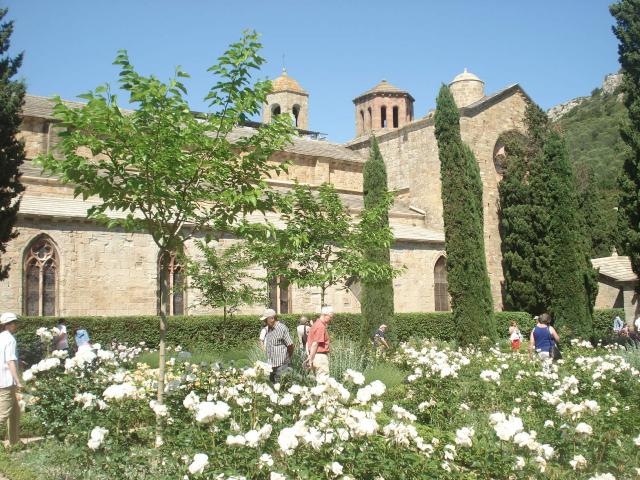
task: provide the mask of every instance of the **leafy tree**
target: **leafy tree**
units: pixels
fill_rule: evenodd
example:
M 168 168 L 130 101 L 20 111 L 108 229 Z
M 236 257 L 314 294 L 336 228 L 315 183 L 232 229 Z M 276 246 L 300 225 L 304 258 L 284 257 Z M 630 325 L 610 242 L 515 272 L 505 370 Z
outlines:
M 256 32 L 247 32 L 239 42 L 232 44 L 209 70 L 218 78 L 206 97 L 213 113 L 196 118 L 188 106 L 186 86 L 181 81 L 189 76 L 178 67 L 174 78 L 165 83 L 154 76 L 144 76 L 136 72 L 125 51 L 120 51 L 114 63 L 120 67 L 119 85 L 137 110 L 124 112 L 107 84 L 79 97 L 88 101 L 82 109 L 69 108 L 60 98 L 55 98 L 54 114 L 64 129 L 59 145 L 62 156 L 59 160 L 51 155 L 39 157 L 45 170 L 60 174 L 62 181 L 75 184 L 75 195 L 100 197 L 102 203 L 88 210 L 89 217 L 129 231 L 144 231 L 150 234 L 163 256 L 172 252 L 182 253 L 185 240 L 206 229 L 224 230 L 240 216 L 257 210 L 266 211 L 274 207 L 276 194 L 269 191 L 264 178 L 283 168 L 267 163 L 271 154 L 283 148 L 294 130 L 284 115 L 250 135 L 231 142 L 229 135 L 236 126 L 259 112 L 271 87 L 268 81 L 252 82 L 252 75 L 265 61 L 257 54 L 261 47 Z M 158 387 L 158 401 L 163 400 L 167 322 L 168 288 L 164 279 L 160 295 L 160 353 Z M 125 212 L 122 218 L 108 217 L 109 211 Z
M 460 342 L 464 344 L 477 342 L 483 335 L 496 339 L 496 328 L 493 313 L 493 305 L 485 256 L 483 231 L 482 188 L 478 165 L 472 152 L 462 141 L 460 133 L 459 112 L 449 88 L 443 84 L 438 95 L 435 119 L 435 133 L 438 144 L 441 167 L 441 173 L 445 246 L 447 253 L 447 271 L 449 292 L 451 296 L 453 314 Z
M 372 280 L 366 280 L 362 282 L 361 309 L 363 316 L 362 333 L 361 335 L 363 342 L 367 341 L 375 328 L 382 324 L 390 325 L 393 321 L 394 307 L 394 300 L 393 279 L 389 277 L 378 281 Z M 370 155 L 364 166 L 363 174 L 364 208 L 369 209 L 382 208 L 379 218 L 379 224 L 371 226 L 378 230 L 389 230 L 387 197 L 388 197 L 386 168 L 376 138 L 372 136 Z M 373 245 L 364 252 L 366 259 L 370 262 L 386 266 L 390 265 L 390 253 L 388 245 Z
M 1 254 L 6 253 L 7 243 L 18 235 L 14 228 L 20 204 L 20 194 L 24 191 L 24 187 L 20 182 L 21 175 L 19 168 L 25 160 L 25 154 L 23 144 L 16 139 L 21 121 L 20 117 L 25 91 L 25 87 L 22 81 L 12 80 L 22 63 L 23 55 L 20 54 L 13 58 L 6 55 L 10 45 L 10 38 L 13 31 L 13 20 L 0 24 L 0 281 L 7 278 L 10 266 L 1 264 Z M 0 9 L 0 22 L 5 18 L 8 9 Z
M 265 279 L 257 277 L 252 271 L 254 267 L 253 257 L 244 243 L 236 243 L 228 247 L 219 249 L 202 241 L 197 241 L 196 245 L 203 258 L 202 262 L 184 258 L 186 265 L 191 287 L 200 291 L 202 296 L 200 304 L 216 308 L 223 308 L 223 319 L 233 314 L 239 306 L 266 302 Z
M 270 278 L 281 276 L 300 287 L 319 287 L 321 294 L 321 304 L 325 303 L 326 292 L 329 287 L 345 283 L 347 279 L 354 277 L 364 280 L 377 280 L 392 277 L 400 271 L 387 264 L 381 264 L 368 259 L 364 253 L 373 246 L 379 248 L 390 245 L 393 239 L 390 228 L 380 228 L 380 218 L 388 209 L 392 198 L 388 196 L 374 208 L 367 209 L 362 212 L 359 222 L 354 222 L 346 207 L 342 203 L 333 185 L 324 182 L 319 188 L 316 196 L 309 186 L 296 184 L 279 210 L 280 220 L 285 226 L 281 229 L 247 225 L 242 226 L 243 234 L 248 240 L 256 262 L 264 266 Z
M 618 212 L 618 230 L 620 250 L 630 257 L 632 268 L 636 275 L 640 276 L 640 0 L 623 0 L 610 6 L 610 10 L 616 21 L 613 30 L 620 43 L 618 48 L 619 58 L 623 74 L 622 90 L 626 96 L 624 102 L 628 112 L 628 118 L 621 130 L 621 136 L 630 149 L 624 160 L 623 170 L 619 178 L 620 194 Z

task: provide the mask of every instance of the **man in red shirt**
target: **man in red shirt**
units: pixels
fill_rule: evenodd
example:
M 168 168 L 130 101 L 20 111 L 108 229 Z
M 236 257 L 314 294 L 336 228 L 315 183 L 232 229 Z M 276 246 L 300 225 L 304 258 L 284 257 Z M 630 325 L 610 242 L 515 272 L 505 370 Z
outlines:
M 322 306 L 319 318 L 315 321 L 310 330 L 307 339 L 308 358 L 305 361 L 305 367 L 312 368 L 317 378 L 329 375 L 329 345 L 330 341 L 327 329 L 327 325 L 332 321 L 334 314 L 332 306 Z

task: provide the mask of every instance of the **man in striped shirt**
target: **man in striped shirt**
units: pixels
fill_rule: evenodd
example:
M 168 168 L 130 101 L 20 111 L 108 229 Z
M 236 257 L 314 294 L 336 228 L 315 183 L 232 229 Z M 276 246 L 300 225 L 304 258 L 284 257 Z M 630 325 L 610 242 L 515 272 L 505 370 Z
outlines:
M 288 329 L 284 324 L 278 321 L 276 312 L 272 309 L 266 309 L 262 315 L 261 320 L 266 321 L 267 329 L 264 341 L 265 350 L 267 361 L 272 367 L 272 371 L 270 375 L 270 381 L 273 383 L 279 383 L 281 378 L 290 368 L 290 363 L 294 348 L 294 345 Z

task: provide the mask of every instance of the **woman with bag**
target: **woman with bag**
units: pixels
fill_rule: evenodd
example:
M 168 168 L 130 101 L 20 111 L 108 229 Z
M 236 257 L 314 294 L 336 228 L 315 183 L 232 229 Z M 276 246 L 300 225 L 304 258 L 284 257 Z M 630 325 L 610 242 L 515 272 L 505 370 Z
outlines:
M 532 331 L 530 335 L 529 352 L 529 357 L 532 358 L 532 352 L 534 348 L 545 366 L 548 366 L 552 361 L 556 360 L 559 352 L 557 344 L 560 340 L 559 336 L 554 328 L 550 326 L 551 320 L 551 316 L 547 313 L 543 313 L 537 321 L 536 327 Z

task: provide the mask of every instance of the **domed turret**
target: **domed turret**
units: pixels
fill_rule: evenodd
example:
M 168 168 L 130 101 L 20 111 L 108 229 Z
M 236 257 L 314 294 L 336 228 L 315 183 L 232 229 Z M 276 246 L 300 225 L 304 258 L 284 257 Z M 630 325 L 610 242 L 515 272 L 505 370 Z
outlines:
M 484 96 L 484 82 L 472 73 L 468 72 L 466 67 L 463 72 L 455 77 L 449 85 L 449 87 L 454 97 L 456 104 L 459 108 L 469 105 L 483 98 Z
M 356 108 L 356 138 L 381 129 L 396 129 L 413 120 L 413 105 L 414 99 L 409 93 L 390 84 L 385 79 L 353 100 Z
M 296 80 L 288 76 L 285 68 L 277 79 L 272 80 L 272 89 L 271 93 L 267 95 L 267 102 L 263 109 L 263 123 L 269 123 L 275 115 L 286 113 L 291 115 L 295 126 L 300 129 L 304 130 L 308 130 L 308 94 L 300 85 Z

